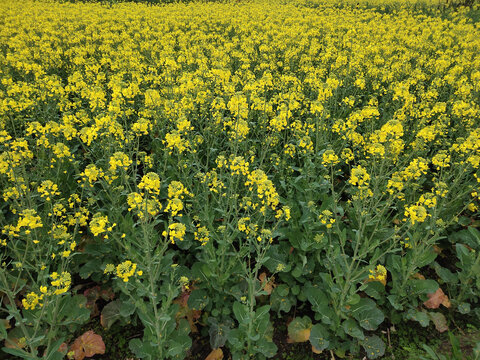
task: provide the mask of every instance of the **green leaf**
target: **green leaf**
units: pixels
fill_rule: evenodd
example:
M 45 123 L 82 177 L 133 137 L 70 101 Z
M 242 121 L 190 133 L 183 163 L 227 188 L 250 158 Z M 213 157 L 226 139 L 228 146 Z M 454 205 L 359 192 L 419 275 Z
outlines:
M 428 279 L 424 280 L 420 279 L 410 279 L 409 281 L 408 279 L 408 284 L 411 288 L 414 293 L 419 294 L 424 294 L 435 293 L 439 287 L 438 283 L 436 281 Z
M 320 289 L 318 287 L 310 286 L 305 290 L 305 294 L 308 300 L 312 305 L 312 310 L 316 311 L 322 308 L 326 305 L 328 306 L 328 299 L 325 293 Z
M 283 296 L 283 297 L 288 295 L 290 290 L 289 289 L 288 285 L 284 284 L 280 284 L 273 290 L 275 291 L 280 295 L 278 296 Z
M 367 336 L 361 343 L 361 344 L 366 352 L 368 358 L 371 359 L 375 359 L 384 355 L 385 351 L 385 344 L 382 339 L 380 339 L 377 335 L 373 335 L 371 336 Z
M 319 319 L 326 324 L 331 324 L 335 322 L 336 316 L 329 303 L 329 300 L 326 294 L 321 290 L 317 287 L 311 286 L 306 288 L 305 293 L 308 300 L 312 305 L 312 309 L 315 313 L 319 315 Z
M 399 301 L 399 300 L 398 296 L 394 295 L 388 295 L 387 298 L 394 309 L 399 310 L 399 311 L 403 310 L 403 306 L 402 305 Z
M 134 313 L 136 309 L 135 303 L 134 302 L 126 301 L 122 301 L 122 302 L 121 306 L 119 310 L 122 317 L 128 317 Z
M 224 346 L 228 338 L 231 328 L 232 322 L 218 323 L 215 318 L 210 317 L 207 321 L 211 324 L 209 330 L 210 344 L 212 349 L 216 349 Z
M 192 280 L 201 281 L 209 281 L 209 277 L 212 276 L 211 270 L 207 267 L 209 266 L 204 267 L 202 262 L 195 262 L 192 266 L 191 270 L 191 274 Z
M 413 309 L 409 309 L 405 316 L 408 320 L 411 320 L 419 322 L 422 327 L 427 327 L 430 321 L 430 317 L 426 311 L 418 311 Z
M 16 349 L 3 347 L 2 350 L 3 352 L 20 357 L 20 358 L 25 359 L 32 360 L 32 355 L 20 349 Z
M 460 261 L 460 264 L 463 270 L 469 270 L 472 265 L 474 260 L 470 253 L 470 252 L 467 247 L 461 244 L 456 244 L 456 254 Z
M 7 332 L 7 327 L 10 328 L 9 321 L 5 319 L 0 319 L 0 340 L 6 339 L 8 335 Z
M 467 303 L 463 302 L 465 303 L 460 303 L 457 308 L 458 311 L 462 314 L 467 314 L 471 311 L 471 307 L 469 303 Z
M 196 290 L 192 291 L 188 298 L 187 303 L 189 308 L 193 310 L 202 310 L 208 305 L 209 299 L 209 298 L 206 291 L 202 289 L 198 289 L 200 290 Z
M 132 351 L 137 358 L 152 360 L 155 358 L 156 350 L 148 341 L 143 341 L 140 339 L 137 338 L 130 340 L 129 345 L 130 350 Z
M 86 262 L 83 266 L 81 266 L 79 270 L 79 274 L 82 279 L 86 279 L 90 277 L 94 272 L 98 272 L 100 268 L 101 270 L 102 268 L 102 260 L 100 259 L 96 258 Z
M 245 337 L 241 330 L 237 328 L 230 331 L 230 334 L 228 338 L 228 343 L 231 344 L 234 349 L 242 349 L 245 341 Z
M 86 322 L 90 319 L 90 309 L 86 308 L 87 298 L 82 295 L 76 295 L 74 296 L 66 295 L 61 298 L 60 307 L 58 313 L 58 318 L 62 320 L 64 324 L 77 323 L 82 324 Z
M 329 334 L 328 332 L 322 324 L 315 324 L 311 329 L 310 335 L 309 339 L 311 344 L 319 351 L 323 351 L 325 349 L 329 346 L 329 339 L 328 341 Z
M 235 317 L 239 323 L 240 324 L 248 324 L 250 320 L 250 318 L 248 312 L 248 307 L 245 305 L 239 302 L 235 302 L 233 305 L 233 310 Z
M 264 305 L 256 310 L 255 313 L 255 322 L 258 322 L 262 320 L 263 319 L 270 319 L 269 310 L 270 312 L 270 306 L 268 305 Z
M 416 263 L 415 265 L 419 268 L 421 268 L 430 264 L 435 260 L 438 254 L 432 249 L 429 249 L 425 251 L 416 259 Z
M 470 226 L 469 225 L 468 230 L 473 237 L 476 241 L 477 246 L 480 246 L 480 231 L 475 228 L 476 227 Z
M 355 305 L 351 307 L 353 317 L 359 322 L 360 326 L 367 330 L 374 330 L 382 323 L 384 319 L 384 315 L 382 311 L 377 308 L 375 302 L 372 300 L 367 298 L 363 298 Z
M 137 313 L 141 321 L 144 326 L 151 329 L 155 328 L 155 324 L 154 323 L 155 321 L 152 315 L 148 310 L 144 309 L 138 309 Z M 168 321 L 170 319 L 169 315 L 166 314 L 164 315 L 165 319 L 164 321 Z
M 50 345 L 49 352 L 45 358 L 45 360 L 59 360 L 63 359 L 65 355 L 58 351 L 57 351 L 60 347 L 64 340 L 63 338 L 60 338 L 52 344 Z
M 289 312 L 293 304 L 292 300 L 292 296 L 289 296 L 289 289 L 287 285 L 282 284 L 274 288 L 270 296 L 270 303 L 273 310 L 279 312 L 283 311 L 285 312 Z
M 344 321 L 342 325 L 345 332 L 347 334 L 355 338 L 362 340 L 365 338 L 364 334 L 360 327 L 358 326 L 357 322 L 352 319 L 348 319 Z
M 263 354 L 264 356 L 268 358 L 272 357 L 276 355 L 278 349 L 274 342 L 268 341 L 260 341 L 255 344 L 254 349 L 255 352 Z
M 377 281 L 370 281 L 365 284 L 364 289 L 365 293 L 369 296 L 376 299 L 380 299 L 384 296 L 385 292 L 385 287 L 381 282 Z
M 288 262 L 288 258 L 290 246 L 287 241 L 283 241 L 278 244 L 273 245 L 267 250 L 266 255 L 269 259 L 265 263 L 265 265 L 270 272 L 273 273 L 281 271 L 282 272 L 288 272 L 291 270 L 291 266 Z
M 105 328 L 108 329 L 118 320 L 122 317 L 121 313 L 120 312 L 122 305 L 122 301 L 118 299 L 116 300 L 108 303 L 102 310 L 100 320 L 101 325 Z
M 431 347 L 425 344 L 422 344 L 422 346 L 423 348 L 432 359 L 437 360 L 437 359 L 439 360 L 444 359 L 443 355 L 440 355 L 440 356 L 437 354 L 435 352 Z
M 174 357 L 181 354 L 185 354 L 192 345 L 192 339 L 182 331 L 175 331 L 171 336 L 167 343 L 167 356 Z M 187 324 L 187 328 L 189 328 L 188 323 Z
M 352 305 L 354 305 L 358 303 L 361 299 L 360 295 L 356 293 L 355 293 L 349 297 L 347 301 L 347 304 Z M 382 287 L 384 286 L 380 284 Z
M 61 360 L 65 359 L 65 355 L 57 351 L 55 351 L 51 353 L 48 358 L 44 359 L 47 360 Z
M 448 335 L 449 339 L 452 349 L 454 359 L 462 359 L 464 358 L 460 347 L 460 343 L 458 338 L 450 331 L 449 330 Z
M 418 311 L 416 315 L 416 316 L 415 320 L 419 322 L 422 327 L 427 327 L 430 321 L 428 314 L 426 312 Z
M 437 263 L 435 263 L 434 266 L 436 272 L 439 277 L 446 283 L 456 283 L 458 280 L 458 276 L 450 271 L 449 269 L 442 267 Z

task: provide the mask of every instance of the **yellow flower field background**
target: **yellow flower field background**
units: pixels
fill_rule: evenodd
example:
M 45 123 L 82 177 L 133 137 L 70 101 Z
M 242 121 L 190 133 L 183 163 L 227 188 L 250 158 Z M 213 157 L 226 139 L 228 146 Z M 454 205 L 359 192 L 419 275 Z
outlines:
M 190 355 L 194 338 L 208 338 L 212 358 L 263 359 L 277 355 L 272 318 L 286 319 L 289 343 L 309 342 L 313 353 L 342 358 L 381 358 L 386 352 L 384 329 L 404 323 L 442 333 L 453 327 L 453 320 L 463 316 L 480 322 L 480 217 L 480 30 L 474 8 L 444 8 L 436 2 L 355 1 L 333 2 L 320 0 L 152 5 L 127 3 L 113 5 L 1 0 L 0 5 L 0 336 L 6 358 L 41 359 L 82 359 L 105 353 L 103 338 L 84 327 L 99 315 L 102 327 L 136 326 L 142 333 L 129 340 L 129 350 L 138 359 L 183 359 Z

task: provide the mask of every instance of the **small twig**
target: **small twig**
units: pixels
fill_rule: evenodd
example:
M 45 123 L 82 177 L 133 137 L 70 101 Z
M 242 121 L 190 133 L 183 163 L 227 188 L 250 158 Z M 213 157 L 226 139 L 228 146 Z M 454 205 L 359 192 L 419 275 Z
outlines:
M 138 338 L 142 336 L 143 334 L 141 333 L 137 333 L 139 334 L 134 334 L 128 337 L 127 340 L 133 339 L 134 338 Z
M 330 350 L 331 358 L 331 360 L 335 360 L 335 358 L 334 354 L 332 350 Z
M 389 349 L 393 349 L 392 348 L 390 337 L 390 329 L 391 328 L 387 327 L 387 335 L 388 345 Z M 392 352 L 392 359 L 395 359 L 395 356 Z
M 460 331 L 461 334 L 465 336 L 466 334 L 456 323 L 452 315 L 451 319 L 456 328 Z

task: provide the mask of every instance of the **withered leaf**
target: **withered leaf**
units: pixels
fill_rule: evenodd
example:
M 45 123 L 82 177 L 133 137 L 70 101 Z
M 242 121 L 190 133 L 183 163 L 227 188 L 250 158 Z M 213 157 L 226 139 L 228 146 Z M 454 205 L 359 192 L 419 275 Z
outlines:
M 445 295 L 442 289 L 438 288 L 434 293 L 426 294 L 429 298 L 428 300 L 424 302 L 424 306 L 430 309 L 438 309 L 441 304 L 448 308 L 452 305 L 451 304 L 449 300 L 447 295 Z
M 74 351 L 74 360 L 82 360 L 87 357 L 91 357 L 97 354 L 105 354 L 105 345 L 101 336 L 96 334 L 91 330 L 89 330 L 75 340 L 73 344 L 70 349 L 70 351 Z
M 308 316 L 304 316 L 303 318 L 299 317 L 295 318 L 288 326 L 288 336 L 287 341 L 288 343 L 305 342 L 309 340 L 312 326 L 312 322 Z
M 436 328 L 440 333 L 444 332 L 448 330 L 448 327 L 447 322 L 445 316 L 441 313 L 437 313 L 431 312 L 433 313 L 429 313 L 429 315 Z
M 212 350 L 209 355 L 204 359 L 206 360 L 222 360 L 224 356 L 223 352 L 221 348 L 217 348 L 217 349 Z
M 268 282 L 266 278 L 267 276 L 265 272 L 264 272 L 259 275 L 259 279 L 263 286 L 263 290 L 268 293 L 269 296 L 275 286 L 274 279 L 272 276 Z

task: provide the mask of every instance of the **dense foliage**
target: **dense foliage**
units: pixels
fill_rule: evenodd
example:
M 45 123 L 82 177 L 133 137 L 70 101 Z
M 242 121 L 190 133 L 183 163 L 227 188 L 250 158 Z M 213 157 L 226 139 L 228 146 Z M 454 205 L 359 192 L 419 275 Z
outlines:
M 0 247 L 0 338 L 5 339 L 3 352 L 27 359 L 82 359 L 105 350 L 102 340 L 90 330 L 75 340 L 73 334 L 101 309 L 103 327 L 130 322 L 142 327 L 143 337 L 130 339 L 130 348 L 139 359 L 182 359 L 192 345 L 190 334 L 198 331 L 209 338 L 212 349 L 228 349 L 234 359 L 262 359 L 276 355 L 271 314 L 297 313 L 288 326 L 290 342 L 310 341 L 313 351 L 381 357 L 386 349 L 379 330 L 386 325 L 412 321 L 444 332 L 449 325 L 445 314 L 456 312 L 479 318 L 480 272 L 479 190 L 480 178 L 480 28 L 465 15 L 465 8 L 439 16 L 423 14 L 403 6 L 389 14 L 359 5 L 337 7 L 325 2 L 294 3 L 200 4 L 156 7 L 128 4 L 106 7 L 96 4 L 67 4 L 1 0 L 0 5 Z

